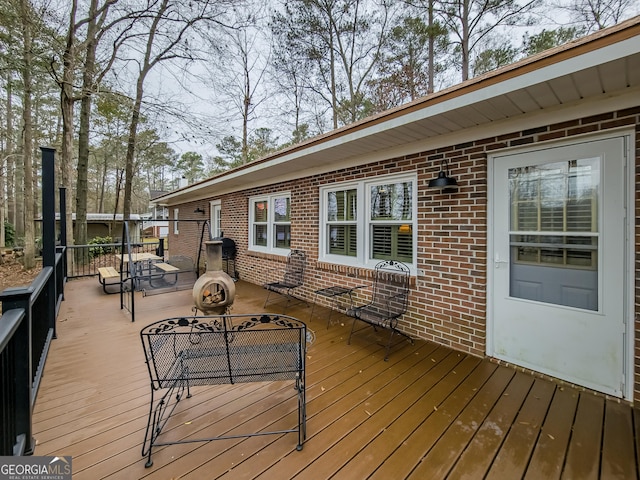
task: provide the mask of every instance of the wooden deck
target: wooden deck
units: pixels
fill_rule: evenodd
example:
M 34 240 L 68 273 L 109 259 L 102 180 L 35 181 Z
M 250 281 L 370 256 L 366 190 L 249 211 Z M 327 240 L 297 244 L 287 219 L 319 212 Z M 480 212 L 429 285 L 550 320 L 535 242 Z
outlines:
M 316 306 L 314 318 L 309 322 L 310 307 L 291 307 L 287 313 L 305 321 L 318 337 L 307 353 L 307 441 L 302 452 L 295 451 L 297 433 L 157 447 L 153 453 L 154 466 L 146 470 L 141 452 L 150 399 L 149 382 L 138 332 L 144 325 L 163 318 L 191 314 L 191 291 L 183 291 L 136 299 L 136 323 L 120 308 L 118 295 L 105 295 L 95 278 L 68 282 L 58 324 L 58 338 L 53 342 L 35 409 L 36 455 L 72 455 L 74 479 L 243 479 L 366 479 L 519 479 L 637 479 L 640 445 L 636 439 L 638 412 L 628 405 L 426 342 L 402 343 L 384 363 L 384 348 L 375 342 L 375 331 L 363 332 L 346 345 L 350 322 L 337 314 L 332 318 L 345 320 L 326 329 L 326 310 Z M 215 434 L 287 428 L 295 424 L 295 401 L 288 384 L 270 383 L 198 388 L 192 398 L 181 401 L 166 435 L 184 435 L 204 429 Z M 239 281 L 233 313 L 261 312 L 265 292 L 259 287 Z

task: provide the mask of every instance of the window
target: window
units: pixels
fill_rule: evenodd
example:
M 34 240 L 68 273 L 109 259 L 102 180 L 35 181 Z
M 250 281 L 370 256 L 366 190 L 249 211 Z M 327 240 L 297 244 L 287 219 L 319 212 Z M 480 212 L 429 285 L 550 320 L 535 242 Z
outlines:
M 249 230 L 250 234 L 249 243 L 251 249 L 265 251 L 270 251 L 287 253 L 290 248 L 291 238 L 291 202 L 289 193 L 280 193 L 278 194 L 256 197 L 250 199 L 250 210 L 249 215 L 250 221 Z
M 595 270 L 597 266 L 598 234 L 597 212 L 598 208 L 598 189 L 600 174 L 600 166 L 597 158 L 575 160 L 509 169 L 511 212 L 511 244 L 513 257 L 516 262 L 521 263 L 589 269 Z
M 401 176 L 370 179 L 354 183 L 327 186 L 321 189 L 321 236 L 320 255 L 323 260 L 346 264 L 374 266 L 378 261 L 392 259 L 414 265 L 415 221 L 415 200 L 414 196 L 416 181 L 414 176 Z
M 173 217 L 174 222 L 174 226 L 173 233 L 177 235 L 179 233 L 178 224 L 178 220 L 179 210 L 180 209 L 176 208 L 174 210 L 174 219 Z
M 327 196 L 327 229 L 328 233 L 327 244 L 327 251 L 332 254 L 351 256 L 355 257 L 357 253 L 357 189 L 348 189 L 344 190 L 328 191 Z

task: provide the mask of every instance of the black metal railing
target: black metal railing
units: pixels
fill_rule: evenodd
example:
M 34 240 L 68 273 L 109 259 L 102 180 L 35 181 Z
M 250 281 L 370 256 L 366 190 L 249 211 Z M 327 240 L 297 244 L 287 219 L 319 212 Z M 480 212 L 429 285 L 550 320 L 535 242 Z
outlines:
M 75 278 L 98 275 L 98 268 L 108 266 L 112 267 L 120 264 L 120 260 L 118 256 L 122 253 L 123 247 L 122 243 L 110 243 L 108 244 L 72 245 L 66 247 L 68 251 L 68 278 Z M 164 257 L 164 241 L 159 241 L 132 243 L 129 251 L 138 253 L 147 252 L 154 253 L 159 256 Z
M 60 246 L 55 246 L 55 196 L 54 149 L 42 148 L 43 269 L 29 286 L 5 289 L 0 295 L 2 314 L 0 318 L 0 456 L 27 455 L 34 453 L 35 443 L 32 434 L 32 414 L 51 341 L 56 337 L 56 320 L 60 305 L 64 297 L 64 287 L 67 275 L 65 227 L 61 222 Z M 60 211 L 65 211 L 65 189 L 60 187 Z
M 56 272 L 61 266 L 64 255 L 58 254 L 56 267 L 44 267 L 30 286 L 7 289 L 0 293 L 0 300 L 2 304 L 2 315 L 0 323 L 0 392 L 0 444 L 1 448 L 0 455 L 25 455 L 33 452 L 34 444 L 32 437 L 31 413 L 35 402 L 50 344 L 56 333 L 55 325 L 58 308 L 64 292 L 58 289 L 58 285 L 64 285 L 64 278 L 57 279 Z

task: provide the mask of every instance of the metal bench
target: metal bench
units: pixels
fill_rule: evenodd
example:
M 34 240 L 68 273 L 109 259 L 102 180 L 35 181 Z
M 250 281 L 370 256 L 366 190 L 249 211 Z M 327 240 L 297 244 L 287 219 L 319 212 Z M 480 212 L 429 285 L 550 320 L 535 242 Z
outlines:
M 121 276 L 119 272 L 113 267 L 98 267 L 98 277 L 99 281 L 102 286 L 103 290 L 106 294 L 110 294 L 119 293 L 120 289 L 121 280 Z M 112 285 L 118 285 L 118 291 L 108 291 L 106 287 Z M 112 280 L 117 278 L 117 282 L 110 282 L 107 280 Z
M 147 275 L 141 278 L 141 287 L 144 296 L 150 295 L 154 293 L 182 288 L 192 288 L 194 282 L 197 277 L 194 262 L 190 257 L 184 256 L 173 256 L 164 262 L 155 262 L 150 265 L 150 270 Z
M 193 316 L 167 319 L 156 322 L 142 329 L 141 338 L 151 382 L 151 404 L 141 456 L 147 456 L 146 468 L 152 466 L 152 447 L 181 443 L 206 442 L 214 440 L 294 432 L 298 433 L 297 450 L 301 450 L 306 436 L 305 361 L 306 344 L 311 343 L 313 335 L 308 332 L 305 324 L 297 319 L 282 315 L 255 314 L 247 315 Z M 221 435 L 195 439 L 188 437 L 177 440 L 161 442 L 159 438 L 172 413 L 186 391 L 186 399 L 191 397 L 193 387 L 263 381 L 293 381 L 298 403 L 298 424 L 290 429 L 265 432 Z M 154 398 L 156 392 L 163 392 L 159 399 Z
M 161 262 L 157 262 L 159 263 L 154 263 L 153 266 L 154 267 L 164 272 L 165 273 L 175 272 L 180 270 L 179 268 L 173 265 L 167 263 Z

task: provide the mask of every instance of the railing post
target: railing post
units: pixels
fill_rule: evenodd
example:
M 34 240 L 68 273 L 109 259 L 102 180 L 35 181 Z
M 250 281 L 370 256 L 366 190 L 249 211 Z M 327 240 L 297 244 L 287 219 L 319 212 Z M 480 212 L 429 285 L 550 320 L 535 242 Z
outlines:
M 33 379 L 32 350 L 32 320 L 30 299 L 33 292 L 31 288 L 20 287 L 18 288 L 9 288 L 0 293 L 3 314 L 13 309 L 20 309 L 24 311 L 25 315 L 15 335 L 15 352 L 16 358 L 15 367 L 16 415 L 15 422 L 17 435 L 24 435 L 24 451 L 19 454 L 32 455 L 36 444 L 32 434 L 32 427 L 33 391 L 32 387 Z
M 60 244 L 63 248 L 64 252 L 63 262 L 64 278 L 66 279 L 68 276 L 68 263 L 67 250 L 63 247 L 67 247 L 66 224 L 66 187 L 59 187 L 59 201 L 60 223 Z
M 48 324 L 53 333 L 53 338 L 56 338 L 56 310 L 57 296 L 56 291 L 57 283 L 55 280 L 56 271 L 55 266 L 56 246 L 55 223 L 56 223 L 55 212 L 55 190 L 54 186 L 55 182 L 55 149 L 47 147 L 41 147 L 42 157 L 42 216 L 43 220 L 42 225 L 43 232 L 42 236 L 43 240 L 43 267 L 52 267 L 54 279 L 48 282 L 46 287 L 48 304 L 47 313 Z

